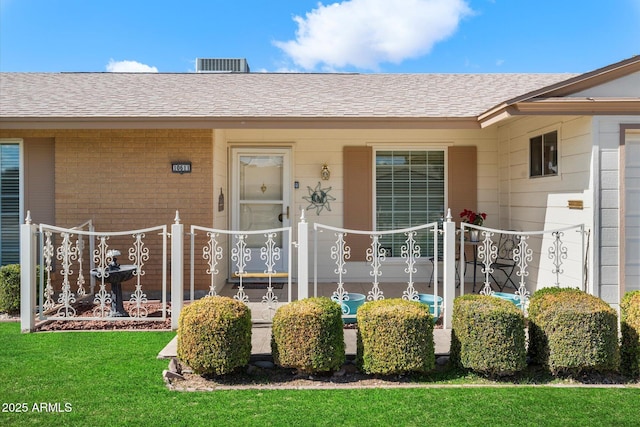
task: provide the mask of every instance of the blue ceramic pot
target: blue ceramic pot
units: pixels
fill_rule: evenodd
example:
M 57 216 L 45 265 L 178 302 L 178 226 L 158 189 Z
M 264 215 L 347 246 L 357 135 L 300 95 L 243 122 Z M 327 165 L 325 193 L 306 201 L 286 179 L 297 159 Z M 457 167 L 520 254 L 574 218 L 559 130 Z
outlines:
M 356 323 L 356 316 L 358 308 L 365 302 L 365 295 L 358 293 L 347 293 L 348 299 L 342 302 L 342 306 L 343 318 L 344 323 Z
M 521 308 L 521 301 L 519 300 L 515 294 L 508 293 L 502 292 L 494 292 L 492 295 L 499 298 L 506 300 L 511 302 L 519 308 Z
M 436 306 L 433 294 L 424 294 L 420 293 L 422 294 L 418 294 L 419 298 L 419 302 L 428 305 L 430 312 L 436 321 L 440 316 L 443 302 L 443 298 L 439 296 L 437 298 L 437 308 Z

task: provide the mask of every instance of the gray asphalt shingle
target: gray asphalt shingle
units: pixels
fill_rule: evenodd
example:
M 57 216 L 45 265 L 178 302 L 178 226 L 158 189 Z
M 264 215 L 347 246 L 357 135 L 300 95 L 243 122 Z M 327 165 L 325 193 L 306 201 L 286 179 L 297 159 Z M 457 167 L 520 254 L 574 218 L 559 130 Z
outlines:
M 357 118 L 393 117 L 402 118 L 459 118 L 474 117 L 507 100 L 570 78 L 575 74 L 296 74 L 273 73 L 219 74 L 61 73 L 0 73 L 0 118 L 177 118 L 340 118 L 344 117 Z

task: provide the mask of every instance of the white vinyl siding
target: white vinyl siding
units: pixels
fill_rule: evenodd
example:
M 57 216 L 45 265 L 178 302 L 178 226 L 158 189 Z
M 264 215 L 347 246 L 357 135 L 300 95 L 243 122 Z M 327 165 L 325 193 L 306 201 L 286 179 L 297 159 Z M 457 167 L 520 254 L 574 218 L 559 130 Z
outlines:
M 505 219 L 499 224 L 500 228 L 526 231 L 554 229 L 583 223 L 591 231 L 590 240 L 594 243 L 593 208 L 593 194 L 590 168 L 592 159 L 591 117 L 560 116 L 556 117 L 528 117 L 515 120 L 500 127 L 500 206 Z M 531 138 L 557 131 L 557 146 L 559 173 L 555 176 L 531 179 L 529 173 L 529 147 Z M 535 261 L 531 264 L 527 280 L 532 292 L 555 282 L 548 256 L 541 249 L 549 246 L 548 237 L 546 241 L 541 241 L 533 248 Z M 566 272 L 562 286 L 583 287 L 577 256 L 562 266 Z M 580 237 L 578 233 L 565 234 L 569 251 L 580 250 Z M 569 201 L 582 201 L 583 209 L 569 209 Z M 594 278 L 592 261 L 587 276 L 591 282 Z
M 492 127 L 487 129 L 264 129 L 228 129 L 216 132 L 216 144 L 224 144 L 249 145 L 256 142 L 277 147 L 292 146 L 293 164 L 291 190 L 293 194 L 292 220 L 300 218 L 300 212 L 304 209 L 307 221 L 311 224 L 316 222 L 331 226 L 367 230 L 374 229 L 375 215 L 375 198 L 369 204 L 356 210 L 357 215 L 367 216 L 369 226 L 345 226 L 345 206 L 348 202 L 345 197 L 345 166 L 344 147 L 369 147 L 373 150 L 445 150 L 447 162 L 451 161 L 448 149 L 454 146 L 477 146 L 477 180 L 469 181 L 447 178 L 447 197 L 451 197 L 451 191 L 457 186 L 471 187 L 477 194 L 477 209 L 488 214 L 486 225 L 491 226 L 498 223 L 498 186 L 497 129 Z M 314 188 L 320 182 L 332 187 L 330 194 L 337 199 L 331 203 L 331 211 L 323 210 L 319 215 L 314 211 L 305 211 L 310 202 L 302 198 L 308 195 L 308 187 Z M 367 282 L 371 280 L 369 263 L 355 257 L 361 252 L 350 240 L 351 256 L 349 260 L 347 281 Z M 327 256 L 320 256 L 318 260 L 318 282 L 335 282 L 335 261 Z M 384 269 L 385 280 L 404 281 L 406 264 L 390 258 Z M 321 254 L 327 254 L 335 243 L 335 236 L 331 233 L 317 233 L 318 247 Z M 375 190 L 374 152 L 368 165 L 372 168 L 367 187 L 372 198 Z M 321 181 L 320 171 L 325 162 L 331 170 L 330 181 Z M 462 205 L 451 210 L 455 218 L 466 205 Z M 366 236 L 365 249 L 370 245 L 370 239 Z M 299 185 L 298 190 L 292 185 L 297 181 Z M 346 236 L 354 241 L 357 235 Z M 425 260 L 427 254 L 423 253 L 420 258 Z M 446 213 L 451 200 L 447 200 Z M 448 163 L 447 172 L 451 169 Z
M 625 181 L 624 185 L 625 191 L 625 228 L 624 232 L 625 244 L 624 258 L 625 266 L 625 292 L 640 290 L 640 208 L 640 165 L 640 129 L 637 134 L 626 134 L 625 151 Z

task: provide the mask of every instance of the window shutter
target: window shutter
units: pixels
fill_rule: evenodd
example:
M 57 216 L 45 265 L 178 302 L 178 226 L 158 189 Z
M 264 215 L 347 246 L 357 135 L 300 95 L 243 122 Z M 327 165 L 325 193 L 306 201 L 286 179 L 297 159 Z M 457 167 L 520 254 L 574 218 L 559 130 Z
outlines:
M 373 229 L 372 172 L 372 147 L 360 146 L 345 146 L 343 152 L 344 200 L 344 228 L 369 231 Z M 347 235 L 346 243 L 351 249 L 350 261 L 366 261 L 366 251 L 371 242 L 369 236 L 357 235 Z
M 54 138 L 26 138 L 24 142 L 25 168 L 25 210 L 30 210 L 34 222 L 50 224 L 55 224 L 55 172 L 54 168 L 55 148 L 55 142 Z
M 477 211 L 477 148 L 474 146 L 450 146 L 448 150 L 448 203 L 453 219 L 456 223 L 460 223 L 460 213 L 465 209 L 469 209 Z
M 343 152 L 344 196 L 344 228 L 359 230 L 373 230 L 373 196 L 372 185 L 373 153 L 371 147 L 352 146 L 346 146 Z M 459 223 L 460 219 L 459 215 L 462 210 L 467 209 L 477 210 L 477 150 L 475 146 L 453 146 L 448 148 L 448 172 L 447 176 L 448 198 L 448 204 L 455 222 Z M 347 244 L 351 249 L 350 261 L 366 261 L 366 251 L 370 246 L 370 240 L 368 236 L 347 235 L 346 240 Z

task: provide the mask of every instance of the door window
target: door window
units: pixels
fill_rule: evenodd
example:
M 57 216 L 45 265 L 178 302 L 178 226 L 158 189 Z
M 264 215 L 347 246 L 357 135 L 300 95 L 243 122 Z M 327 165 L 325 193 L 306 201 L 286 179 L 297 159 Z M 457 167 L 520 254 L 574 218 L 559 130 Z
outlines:
M 289 149 L 261 149 L 237 148 L 232 151 L 232 192 L 233 196 L 232 215 L 232 229 L 240 231 L 256 231 L 282 228 L 290 225 L 289 211 L 290 201 L 290 193 L 289 184 L 290 180 Z M 245 240 L 247 247 L 251 252 L 251 259 L 247 262 L 246 271 L 251 272 L 262 272 L 266 269 L 265 262 L 261 257 L 261 250 L 265 248 L 267 237 L 262 233 L 248 234 Z M 283 243 L 285 235 L 281 231 L 274 236 L 275 245 L 280 249 L 280 257 L 277 264 L 274 268 L 277 272 L 285 272 L 288 259 L 288 248 Z M 238 270 L 232 264 L 231 271 Z

